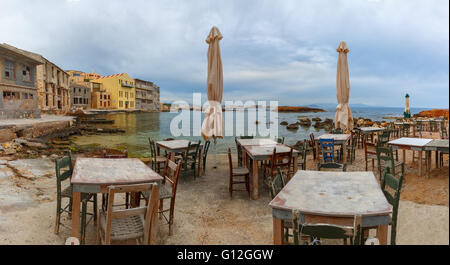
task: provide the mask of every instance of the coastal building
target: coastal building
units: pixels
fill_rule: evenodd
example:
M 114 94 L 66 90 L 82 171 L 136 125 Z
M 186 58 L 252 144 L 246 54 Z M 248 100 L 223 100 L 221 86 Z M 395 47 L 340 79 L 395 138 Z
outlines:
M 111 94 L 106 91 L 103 87 L 103 85 L 104 84 L 93 81 L 91 83 L 91 92 L 91 108 L 94 109 L 110 109 L 111 107 Z
M 81 82 L 79 83 L 71 83 L 70 86 L 70 92 L 71 104 L 73 109 L 90 109 L 91 105 L 91 83 Z
M 129 75 L 125 73 L 111 75 L 107 76 L 103 76 L 90 82 L 102 84 L 104 91 L 110 95 L 111 109 L 116 109 L 123 110 L 127 109 L 134 110 L 136 106 L 135 105 L 135 81 Z
M 152 82 L 139 79 L 135 79 L 136 101 L 136 109 L 148 111 L 160 111 L 160 88 Z
M 69 77 L 69 82 L 74 83 L 80 83 L 85 82 L 83 83 L 88 83 L 92 80 L 93 80 L 97 79 L 101 77 L 100 74 L 94 73 L 94 71 L 91 72 L 93 73 L 86 73 L 81 71 L 73 70 L 67 70 L 66 72 L 68 73 Z
M 0 119 L 32 118 L 36 118 L 40 117 L 40 112 L 38 106 L 36 83 L 36 78 L 37 66 L 43 62 L 29 55 L 27 52 L 6 44 L 0 44 L 0 69 L 1 73 L 0 78 Z

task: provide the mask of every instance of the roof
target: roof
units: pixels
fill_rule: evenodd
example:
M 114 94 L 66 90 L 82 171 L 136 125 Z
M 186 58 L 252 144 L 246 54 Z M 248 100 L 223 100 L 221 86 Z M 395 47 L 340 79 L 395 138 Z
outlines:
M 2 44 L 0 44 L 0 49 L 3 49 L 15 54 L 15 55 L 26 59 L 36 64 L 42 64 L 44 63 L 44 59 L 41 55 L 27 51 L 20 49 L 8 44 L 4 43 Z
M 114 77 L 121 76 L 125 75 L 127 73 L 119 73 L 121 74 L 116 74 L 112 75 L 104 76 L 97 78 L 98 79 L 110 78 Z

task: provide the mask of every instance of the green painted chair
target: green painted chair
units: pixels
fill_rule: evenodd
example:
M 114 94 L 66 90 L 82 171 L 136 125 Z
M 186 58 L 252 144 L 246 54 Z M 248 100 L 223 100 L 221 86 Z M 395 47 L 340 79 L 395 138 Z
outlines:
M 347 152 L 347 156 L 349 159 L 351 164 L 355 159 L 355 153 L 357 148 L 358 138 L 359 137 L 357 132 L 352 132 L 351 144 L 350 145 L 346 145 Z
M 349 238 L 352 245 L 359 245 L 363 244 L 364 240 L 362 230 L 362 217 L 359 215 L 354 217 L 354 221 L 353 226 L 344 226 L 328 224 L 322 224 L 308 223 L 304 222 L 302 217 L 298 211 L 292 211 L 292 220 L 294 232 L 299 236 L 294 237 L 294 244 L 299 246 L 301 237 L 307 234 L 311 239 L 310 245 L 321 245 L 321 239 L 343 239 L 345 243 Z
M 62 213 L 67 212 L 71 217 L 72 211 L 73 192 L 71 183 L 70 185 L 63 189 L 62 185 L 65 180 L 69 179 L 69 183 L 72 176 L 73 171 L 73 167 L 71 153 L 69 150 L 67 156 L 55 160 L 55 164 L 57 191 L 57 196 L 56 219 L 54 233 L 57 234 L 59 233 L 59 227 L 63 225 L 60 220 Z M 81 244 L 84 244 L 86 227 L 88 223 L 92 220 L 92 218 L 86 223 L 87 207 L 87 203 L 89 202 L 93 203 L 93 212 L 88 214 L 93 216 L 94 224 L 97 220 L 97 194 L 81 193 L 82 212 L 81 213 L 81 229 L 80 233 L 81 237 Z M 70 199 L 67 205 L 63 207 L 62 204 L 62 200 L 65 198 Z
M 286 137 L 282 137 L 280 138 L 276 138 L 276 142 L 280 144 L 284 144 L 285 138 Z
M 381 182 L 381 188 L 389 204 L 391 204 L 393 209 L 392 212 L 390 226 L 391 224 L 391 245 L 396 245 L 396 232 L 398 213 L 400 198 L 403 179 L 403 175 L 400 175 L 397 179 L 393 174 L 389 173 L 389 168 L 386 168 L 384 171 Z M 374 229 L 377 227 L 368 227 L 363 230 Z
M 381 180 L 383 170 L 387 168 L 390 168 L 389 172 L 390 172 L 395 176 L 399 175 L 404 176 L 404 163 L 399 161 L 395 161 L 392 147 L 388 146 L 377 146 L 376 149 L 377 158 L 379 175 Z M 396 168 L 400 167 L 401 172 L 398 172 Z
M 161 168 L 165 167 L 164 166 L 166 161 L 166 157 L 158 155 L 157 154 L 157 150 L 155 141 L 154 141 L 150 138 L 148 138 L 150 150 L 151 159 L 151 163 L 150 165 L 152 169 L 160 173 L 161 173 Z
M 201 140 L 199 140 L 198 143 L 194 143 L 190 142 L 188 143 L 188 147 L 184 154 L 183 159 L 184 159 L 183 164 L 183 170 L 182 174 L 183 176 L 187 176 L 193 174 L 195 180 L 198 176 L 198 158 L 201 145 Z
M 338 163 L 333 162 L 330 162 L 326 163 L 318 163 L 317 166 L 317 170 L 320 171 L 321 171 L 322 168 L 333 169 L 342 169 L 343 172 L 346 172 L 347 167 L 347 163 L 340 164 Z
M 206 164 L 207 156 L 210 144 L 210 141 L 205 141 L 205 143 L 203 149 L 203 158 L 202 156 L 203 169 L 204 173 L 206 170 Z
M 377 137 L 377 146 L 387 146 L 390 139 L 390 132 L 389 130 L 385 130 L 382 132 L 378 133 Z

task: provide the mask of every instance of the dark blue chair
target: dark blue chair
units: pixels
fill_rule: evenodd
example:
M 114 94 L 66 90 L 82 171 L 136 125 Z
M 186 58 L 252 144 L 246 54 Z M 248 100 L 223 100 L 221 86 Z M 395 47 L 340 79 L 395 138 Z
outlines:
M 335 147 L 334 139 L 321 139 L 319 140 L 320 148 L 322 151 L 322 156 L 323 162 L 334 162 L 339 161 L 339 151 L 338 149 L 335 154 Z

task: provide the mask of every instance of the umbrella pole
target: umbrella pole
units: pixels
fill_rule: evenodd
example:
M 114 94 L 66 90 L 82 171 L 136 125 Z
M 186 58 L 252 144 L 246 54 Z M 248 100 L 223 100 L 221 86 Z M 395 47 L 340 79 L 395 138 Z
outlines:
M 214 153 L 214 159 L 213 168 L 217 168 L 216 161 L 216 139 L 214 139 L 214 143 L 213 147 L 214 151 L 213 149 Z

